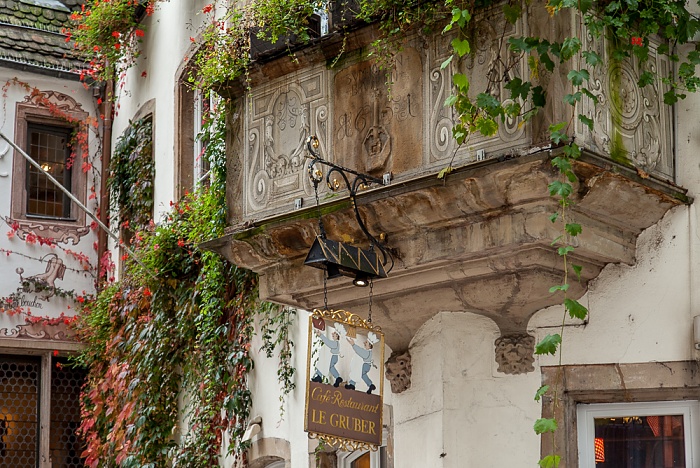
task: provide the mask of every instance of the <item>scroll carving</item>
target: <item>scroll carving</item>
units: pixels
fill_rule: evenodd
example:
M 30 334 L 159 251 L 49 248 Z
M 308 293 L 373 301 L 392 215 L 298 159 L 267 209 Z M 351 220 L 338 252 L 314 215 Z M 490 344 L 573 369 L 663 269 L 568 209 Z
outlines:
M 534 354 L 535 338 L 528 334 L 510 334 L 499 337 L 495 342 L 495 358 L 498 365 L 498 371 L 507 374 L 522 374 L 534 371 Z
M 19 338 L 24 339 L 47 340 L 70 341 L 76 341 L 75 332 L 62 322 L 54 325 L 36 323 L 38 324 L 33 324 L 19 325 L 13 328 L 0 328 L 0 338 Z
M 471 84 L 470 89 L 489 92 L 499 100 L 509 104 L 507 97 L 511 95 L 504 87 L 508 80 L 522 76 L 526 66 L 523 58 L 509 51 L 507 46 L 509 38 L 522 34 L 522 22 L 512 25 L 505 21 L 499 9 L 486 12 L 473 22 L 475 26 L 471 34 L 480 40 L 472 42 L 476 47 L 460 64 L 453 60 L 446 68 L 442 67 L 443 62 L 449 57 L 451 35 L 437 35 L 429 50 L 429 69 L 428 100 L 431 109 L 426 124 L 429 134 L 429 151 L 427 164 L 439 165 L 451 160 L 458 161 L 469 161 L 475 159 L 475 149 L 485 148 L 490 155 L 503 154 L 528 145 L 527 127 L 522 125 L 520 119 L 509 119 L 504 122 L 499 122 L 499 131 L 494 137 L 485 137 L 479 134 L 473 134 L 467 144 L 457 149 L 452 136 L 452 129 L 455 116 L 452 109 L 444 106 L 445 99 L 451 94 L 452 83 L 450 77 L 456 73 L 463 73 L 468 76 Z
M 326 146 L 328 113 L 325 71 L 312 69 L 292 83 L 287 78 L 276 81 L 252 93 L 254 97 L 247 113 L 246 123 L 247 143 L 245 151 L 245 191 L 246 195 L 245 216 L 257 216 L 265 212 L 271 213 L 291 207 L 295 198 L 313 195 L 313 190 L 303 168 L 306 155 L 305 141 L 312 134 L 317 135 L 322 145 Z
M 617 61 L 607 57 L 607 49 L 603 40 L 595 39 L 589 34 L 587 40 L 589 48 L 594 48 L 608 65 L 592 69 L 589 89 L 598 101 L 596 105 L 591 99 L 585 98 L 582 103 L 583 113 L 594 120 L 593 132 L 579 123 L 579 133 L 584 134 L 584 140 L 593 149 L 615 160 L 628 161 L 642 170 L 667 178 L 673 177 L 673 161 L 671 147 L 671 107 L 663 105 L 664 84 L 660 80 L 660 76 L 667 76 L 671 68 L 667 59 L 656 53 L 655 47 L 651 47 L 649 60 L 640 66 L 637 61 L 628 59 Z M 647 71 L 655 78 L 652 83 L 643 87 L 638 86 L 639 77 Z
M 82 237 L 90 233 L 90 226 L 70 226 L 58 224 L 50 224 L 27 221 L 28 220 L 15 220 L 7 216 L 3 218 L 8 225 L 17 227 L 15 235 L 22 240 L 26 240 L 27 235 L 31 233 L 39 236 L 53 239 L 57 243 L 70 243 L 73 245 L 77 245 Z
M 399 394 L 411 387 L 411 381 L 412 367 L 410 352 L 406 351 L 404 352 L 393 352 L 385 364 L 385 375 L 391 386 L 392 393 Z

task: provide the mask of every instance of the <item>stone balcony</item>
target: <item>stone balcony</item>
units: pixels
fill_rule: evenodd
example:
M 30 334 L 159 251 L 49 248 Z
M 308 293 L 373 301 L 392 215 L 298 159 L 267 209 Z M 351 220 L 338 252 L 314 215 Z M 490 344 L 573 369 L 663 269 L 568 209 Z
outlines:
M 526 126 L 516 120 L 503 124 L 495 137 L 474 136 L 467 145 L 458 148 L 451 137 L 452 111 L 442 105 L 450 92 L 452 72 L 468 73 L 474 90 L 483 90 L 490 74 L 528 77 L 527 59 L 502 51 L 502 56 L 514 61 L 508 72 L 496 58 L 501 36 L 541 35 L 553 39 L 551 31 L 568 32 L 575 17 L 550 19 L 540 5 L 531 5 L 522 23 L 507 25 L 497 8 L 474 20 L 477 25 L 473 56 L 444 70 L 439 67 L 448 55 L 450 36 L 409 37 L 391 72 L 392 88 L 388 94 L 383 73 L 366 56 L 366 46 L 377 33 L 372 24 L 353 32 L 346 42 L 346 52 L 334 69 L 325 65 L 341 47 L 341 38 L 330 35 L 297 52 L 296 60 L 285 57 L 258 64 L 251 74 L 253 89 L 230 120 L 228 200 L 230 226 L 227 235 L 208 245 L 239 265 L 259 272 L 261 298 L 310 309 L 323 306 L 323 272 L 302 265 L 319 229 L 313 187 L 306 170 L 306 139 L 313 134 L 319 138 L 321 155 L 331 162 L 379 177 L 391 172 L 392 184 L 362 191 L 356 202 L 370 232 L 383 235 L 396 260 L 388 278 L 373 283 L 373 321 L 385 330 L 387 343 L 394 350 L 406 349 L 417 328 L 439 311 L 468 311 L 489 317 L 499 326 L 504 338 L 531 348 L 533 340 L 525 333 L 529 319 L 539 309 L 561 302 L 562 298 L 547 291 L 563 278 L 562 261 L 550 244 L 562 228 L 548 220 L 558 204 L 548 196 L 547 186 L 557 175 L 549 162 L 559 149 L 549 147 L 547 129 L 551 123 L 571 119 L 573 109 L 561 100 L 570 89 L 564 69 L 540 76 L 540 84 L 547 90 L 548 106 Z M 641 70 L 623 61 L 593 72 L 590 87 L 600 104 L 584 101 L 575 112 L 595 116 L 597 124 L 592 132 L 582 126 L 575 128 L 576 139 L 586 150 L 574 167 L 579 179 L 571 215 L 585 227 L 572 260 L 583 267 L 581 282 L 573 282 L 568 295 L 579 298 L 607 263 L 635 263 L 635 241 L 640 232 L 658 221 L 670 208 L 689 202 L 683 189 L 673 185 L 672 114 L 663 104 L 661 82 L 641 89 L 635 85 Z M 346 191 L 332 196 L 326 189 L 320 193 L 322 219 L 329 238 L 367 248 L 367 241 L 358 226 Z M 328 281 L 328 305 L 367 315 L 368 289 L 354 287 L 348 278 Z M 655 55 L 646 66 L 658 75 L 671 65 Z M 443 180 L 437 179 L 437 172 L 449 165 L 457 168 Z M 606 59 L 606 46 L 594 44 Z M 477 160 L 477 150 L 484 150 L 485 158 Z M 492 91 L 499 97 L 508 91 L 499 89 Z

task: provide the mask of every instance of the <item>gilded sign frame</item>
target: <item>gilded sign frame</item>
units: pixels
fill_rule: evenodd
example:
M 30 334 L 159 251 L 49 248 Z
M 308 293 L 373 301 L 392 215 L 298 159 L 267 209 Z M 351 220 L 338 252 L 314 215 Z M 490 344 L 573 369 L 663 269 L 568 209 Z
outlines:
M 366 450 L 376 450 L 382 443 L 384 375 L 384 335 L 379 327 L 350 312 L 343 310 L 316 310 L 309 316 L 304 429 L 311 438 L 316 438 L 326 444 L 345 451 Z

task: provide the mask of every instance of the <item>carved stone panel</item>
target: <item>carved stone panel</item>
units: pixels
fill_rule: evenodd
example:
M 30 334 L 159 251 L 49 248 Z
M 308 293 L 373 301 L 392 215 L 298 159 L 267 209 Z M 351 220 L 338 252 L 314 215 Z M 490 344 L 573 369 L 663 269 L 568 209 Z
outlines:
M 509 52 L 508 38 L 524 35 L 522 19 L 515 25 L 505 22 L 500 7 L 488 11 L 471 21 L 473 25 L 470 42 L 475 49 L 461 61 L 454 60 L 445 68 L 440 67 L 452 52 L 451 42 L 455 35 L 438 34 L 433 37 L 428 54 L 428 73 L 429 81 L 426 94 L 430 110 L 425 114 L 429 143 L 426 166 L 444 166 L 450 161 L 467 162 L 475 160 L 477 149 L 485 149 L 487 157 L 499 155 L 526 147 L 530 144 L 529 127 L 521 125 L 520 119 L 510 119 L 505 122 L 499 122 L 499 131 L 494 137 L 486 137 L 477 133 L 473 134 L 462 147 L 457 148 L 451 131 L 455 117 L 452 107 L 444 107 L 445 100 L 452 92 L 451 75 L 462 72 L 469 78 L 472 99 L 480 92 L 490 93 L 499 100 L 506 100 L 511 93 L 503 87 L 509 80 L 517 77 L 528 79 L 525 59 Z
M 333 80 L 334 105 L 333 117 L 333 146 L 334 162 L 358 171 L 378 175 L 388 172 L 399 174 L 421 167 L 423 142 L 422 123 L 423 106 L 422 99 L 422 56 L 415 48 L 408 46 L 397 55 L 390 79 L 392 83 L 390 90 L 386 86 L 387 75 L 374 61 L 365 61 L 354 64 L 340 71 Z
M 534 354 L 535 338 L 528 334 L 509 334 L 499 337 L 495 342 L 495 358 L 498 365 L 498 371 L 507 374 L 521 374 L 534 371 Z
M 657 53 L 655 45 L 650 43 L 649 60 L 640 66 L 637 59 L 615 60 L 610 56 L 609 49 L 602 40 L 594 39 L 589 33 L 585 44 L 603 57 L 603 65 L 590 69 L 591 77 L 587 87 L 598 100 L 597 106 L 590 98 L 584 98 L 581 104 L 582 113 L 595 121 L 592 133 L 580 120 L 577 124 L 577 132 L 586 145 L 594 151 L 618 161 L 631 163 L 642 170 L 670 180 L 674 178 L 672 139 L 672 108 L 663 103 L 663 95 L 669 89 L 660 81 L 673 71 L 667 58 Z M 654 78 L 652 83 L 644 87 L 638 87 L 639 75 L 648 71 Z
M 323 68 L 315 68 L 291 77 L 287 76 L 251 91 L 252 102 L 248 103 L 246 113 L 246 135 L 244 192 L 246 201 L 244 215 L 249 219 L 289 211 L 293 208 L 295 199 L 313 197 L 313 188 L 309 181 L 304 164 L 307 155 L 306 140 L 310 135 L 317 135 L 321 143 L 321 153 L 326 154 L 328 106 L 327 74 Z

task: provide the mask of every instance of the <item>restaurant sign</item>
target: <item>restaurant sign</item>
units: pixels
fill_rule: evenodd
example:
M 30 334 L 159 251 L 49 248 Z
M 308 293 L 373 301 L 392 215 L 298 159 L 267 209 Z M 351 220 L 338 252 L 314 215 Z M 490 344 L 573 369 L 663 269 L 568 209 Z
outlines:
M 343 450 L 374 449 L 382 444 L 382 435 L 384 336 L 380 328 L 347 311 L 317 310 L 310 317 L 305 422 L 305 430 L 312 436 Z

